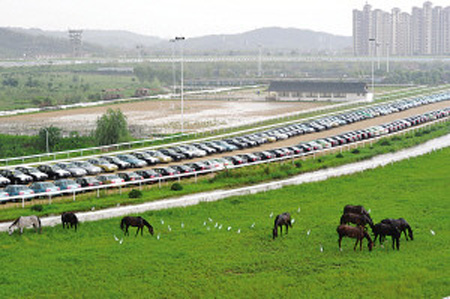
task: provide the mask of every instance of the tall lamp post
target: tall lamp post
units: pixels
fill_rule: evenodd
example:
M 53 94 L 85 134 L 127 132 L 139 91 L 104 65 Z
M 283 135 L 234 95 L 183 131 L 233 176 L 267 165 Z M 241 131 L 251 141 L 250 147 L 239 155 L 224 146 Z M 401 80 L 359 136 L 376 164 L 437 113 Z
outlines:
M 183 92 L 184 86 L 184 66 L 183 49 L 183 45 L 181 45 L 181 88 L 180 92 L 181 96 L 181 134 L 184 134 L 184 96 Z M 185 37 L 179 36 L 180 37 L 175 37 L 175 42 L 181 42 L 185 40 Z
M 372 83 L 372 88 L 371 86 L 372 92 L 372 97 L 374 97 L 374 59 L 373 54 L 372 52 L 371 67 Z M 369 42 L 372 42 L 374 46 L 376 45 L 376 41 L 375 38 L 371 38 L 370 37 Z M 373 47 L 373 51 L 375 48 L 376 47 Z
M 173 91 L 172 89 L 173 94 L 176 94 L 176 83 L 175 66 L 175 57 L 174 59 L 175 53 L 175 44 L 176 40 L 175 39 L 171 39 L 170 41 L 172 44 L 172 67 L 173 85 Z

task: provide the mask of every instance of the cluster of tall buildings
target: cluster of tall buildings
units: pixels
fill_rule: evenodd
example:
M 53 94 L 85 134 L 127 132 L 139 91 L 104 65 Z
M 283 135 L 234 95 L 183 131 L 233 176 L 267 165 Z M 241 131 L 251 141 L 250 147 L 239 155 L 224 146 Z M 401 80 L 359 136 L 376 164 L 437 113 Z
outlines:
M 446 55 L 450 54 L 450 6 L 444 8 L 440 6 L 435 6 L 430 2 L 425 2 L 422 8 L 417 7 L 413 7 L 411 13 L 403 12 L 397 8 L 392 9 L 391 13 L 383 11 L 379 9 L 372 10 L 371 6 L 366 4 L 362 11 L 358 10 L 353 10 L 353 31 L 354 53 L 357 56 L 374 56 L 378 55 L 383 56 L 389 55 L 400 56 L 423 55 Z

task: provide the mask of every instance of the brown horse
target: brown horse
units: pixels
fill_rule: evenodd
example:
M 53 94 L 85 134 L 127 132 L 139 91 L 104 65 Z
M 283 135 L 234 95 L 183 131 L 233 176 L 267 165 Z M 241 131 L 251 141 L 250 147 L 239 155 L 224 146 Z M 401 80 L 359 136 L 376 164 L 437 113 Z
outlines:
M 372 251 L 373 246 L 373 242 L 369 234 L 361 226 L 355 227 L 347 225 L 341 225 L 337 227 L 337 233 L 339 234 L 339 238 L 338 242 L 340 251 L 341 249 L 341 242 L 343 237 L 346 236 L 344 237 L 356 238 L 357 240 L 354 247 L 354 251 L 356 248 L 359 241 L 360 243 L 360 252 L 362 249 L 362 242 L 364 238 L 367 238 L 369 251 Z
M 408 236 L 409 234 L 409 237 L 412 241 L 413 239 L 413 232 L 408 222 L 403 218 L 398 218 L 400 219 L 385 219 L 381 221 L 381 223 L 393 225 L 397 227 L 399 230 L 401 235 L 402 231 L 403 232 L 407 241 L 408 241 Z M 408 230 L 408 234 L 407 236 L 406 230 L 407 232 Z
M 146 220 L 139 216 L 137 217 L 133 217 L 127 216 L 123 218 L 122 217 L 120 228 L 124 231 L 124 235 L 129 235 L 129 234 L 128 230 L 129 226 L 138 227 L 137 231 L 136 232 L 136 237 L 139 231 L 140 229 L 141 231 L 141 235 L 143 235 L 143 228 L 144 226 L 148 227 L 149 233 L 153 236 L 154 232 L 153 228 Z
M 371 228 L 373 227 L 373 223 L 371 218 L 367 217 L 368 216 L 361 214 L 347 213 L 343 215 L 342 215 L 340 220 L 340 224 L 344 224 L 353 223 L 360 226 L 365 227 L 368 223 Z
M 395 251 L 395 247 L 396 245 L 398 251 L 399 249 L 399 242 L 401 235 L 400 231 L 398 227 L 394 225 L 382 223 L 378 223 L 373 226 L 372 231 L 375 236 L 374 243 L 379 236 L 379 241 L 381 245 L 383 237 L 384 239 L 386 235 L 392 236 L 392 246 Z
M 284 225 L 286 228 L 286 235 L 288 232 L 288 227 L 292 227 L 290 214 L 286 212 L 286 213 L 281 214 L 276 216 L 274 223 L 273 234 L 273 239 L 275 239 L 278 235 L 278 227 L 280 227 L 280 235 L 282 235 L 282 226 Z
M 344 207 L 343 214 L 351 213 L 355 214 L 364 215 L 371 219 L 370 215 L 368 212 L 363 206 L 359 205 L 347 205 Z

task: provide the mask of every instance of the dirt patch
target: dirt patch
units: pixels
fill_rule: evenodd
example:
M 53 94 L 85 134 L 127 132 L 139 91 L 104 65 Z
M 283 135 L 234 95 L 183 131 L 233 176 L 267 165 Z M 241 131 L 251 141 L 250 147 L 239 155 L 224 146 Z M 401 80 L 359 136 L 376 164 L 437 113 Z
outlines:
M 155 134 L 166 134 L 180 131 L 181 125 L 181 105 L 179 100 L 173 101 L 165 100 L 163 101 L 147 101 L 119 104 L 110 106 L 94 107 L 47 112 L 34 114 L 5 117 L 0 118 L 0 133 L 7 134 L 19 134 L 30 135 L 37 134 L 40 128 L 51 125 L 62 128 L 65 133 L 76 131 L 83 135 L 89 134 L 95 127 L 96 120 L 110 107 L 114 109 L 120 108 L 127 117 L 131 131 L 136 138 L 145 138 Z M 184 117 L 185 129 L 189 130 L 245 124 L 251 121 L 259 121 L 274 116 L 323 106 L 328 104 L 322 103 L 288 102 L 264 102 L 242 101 L 207 101 L 189 100 L 184 102 Z

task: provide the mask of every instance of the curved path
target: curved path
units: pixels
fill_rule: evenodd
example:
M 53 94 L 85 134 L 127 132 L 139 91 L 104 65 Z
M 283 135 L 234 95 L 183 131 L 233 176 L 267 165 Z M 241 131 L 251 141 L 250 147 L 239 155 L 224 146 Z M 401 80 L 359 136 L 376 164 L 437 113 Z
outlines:
M 281 188 L 285 186 L 321 181 L 334 177 L 356 173 L 375 168 L 406 159 L 419 156 L 440 149 L 450 146 L 450 134 L 429 141 L 418 146 L 407 149 L 394 153 L 377 156 L 369 160 L 343 165 L 339 167 L 321 170 L 302 174 L 288 179 L 229 190 L 218 190 L 162 200 L 136 205 L 111 208 L 97 211 L 76 213 L 81 222 L 118 217 L 135 213 L 141 213 L 147 211 L 189 206 L 198 204 L 201 202 L 208 202 L 220 200 L 228 197 L 235 196 L 258 193 Z M 43 226 L 54 226 L 61 223 L 60 216 L 49 216 L 41 219 Z M 0 231 L 6 231 L 11 222 L 0 223 Z

